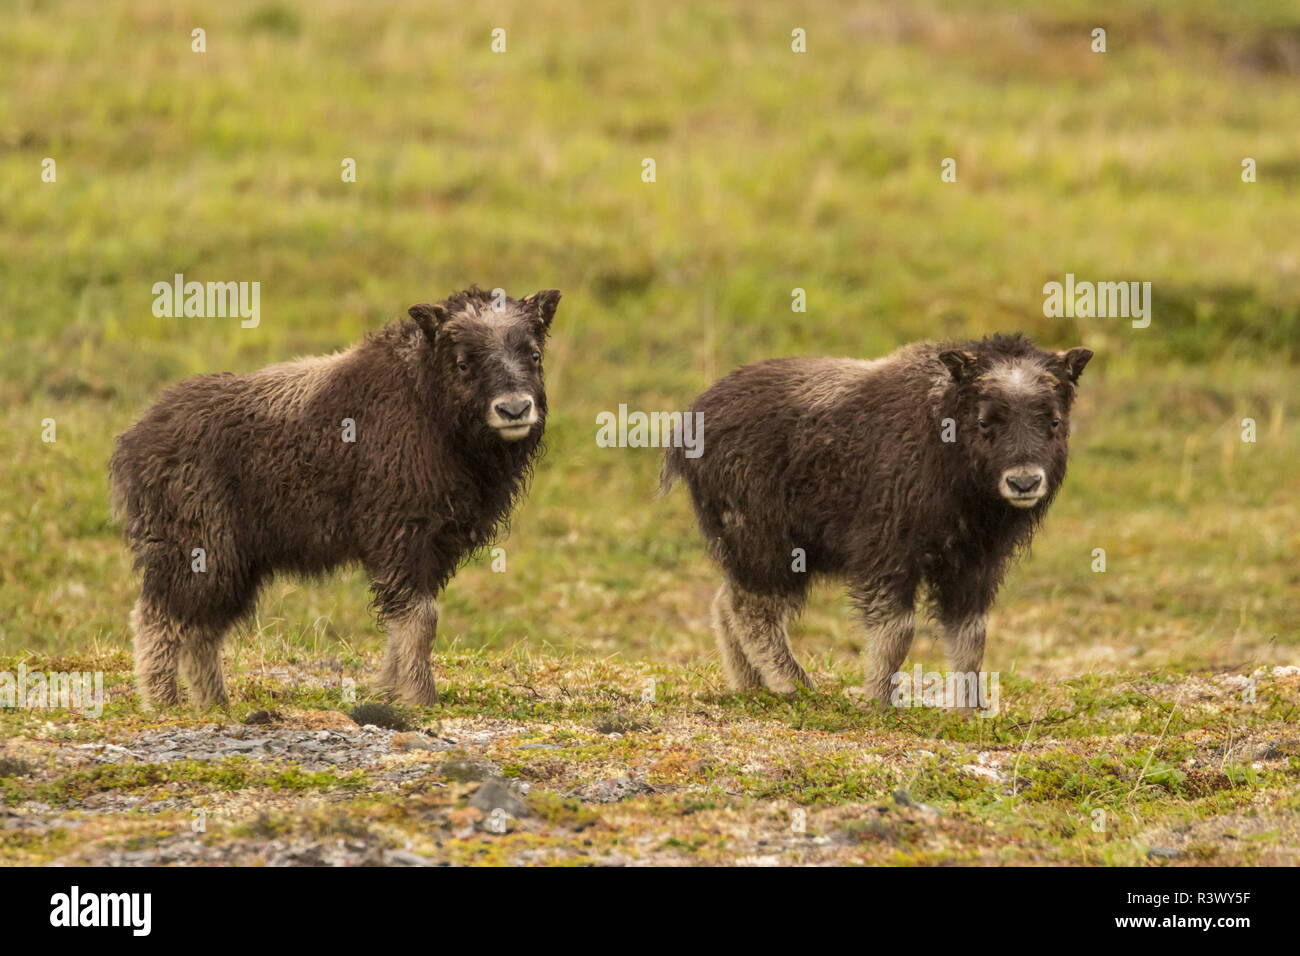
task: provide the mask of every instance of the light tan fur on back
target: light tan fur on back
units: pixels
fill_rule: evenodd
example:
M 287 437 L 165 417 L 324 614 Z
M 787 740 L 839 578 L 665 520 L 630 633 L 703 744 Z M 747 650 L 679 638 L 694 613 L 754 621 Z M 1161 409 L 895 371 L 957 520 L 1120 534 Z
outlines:
M 272 365 L 252 373 L 248 378 L 260 388 L 267 402 L 276 409 L 288 412 L 297 412 L 304 408 L 321 387 L 327 382 L 332 369 L 343 359 L 350 354 L 351 350 L 344 350 L 329 355 L 308 357 Z
M 823 358 L 811 363 L 811 375 L 800 383 L 796 391 L 797 398 L 812 411 L 820 410 L 834 405 L 844 398 L 872 372 L 890 363 L 890 358 L 867 360 L 844 358 Z

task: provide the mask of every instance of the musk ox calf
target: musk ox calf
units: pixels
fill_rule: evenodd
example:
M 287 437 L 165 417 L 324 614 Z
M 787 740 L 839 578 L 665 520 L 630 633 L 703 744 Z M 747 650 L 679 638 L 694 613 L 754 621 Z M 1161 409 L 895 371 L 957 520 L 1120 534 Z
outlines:
M 1018 334 L 962 343 L 912 345 L 874 361 L 828 358 L 779 359 L 742 367 L 711 387 L 692 406 L 706 428 L 703 454 L 693 459 L 670 447 L 664 462 L 664 489 L 679 475 L 689 486 L 698 523 L 726 577 L 713 602 L 714 625 L 728 683 L 737 690 L 764 686 L 785 694 L 810 680 L 791 652 L 785 625 L 802 607 L 813 575 L 842 575 L 869 631 L 866 693 L 886 704 L 913 637 L 914 605 L 922 584 L 928 586 L 954 672 L 967 675 L 980 670 L 985 646 L 985 621 L 1011 555 L 1027 544 L 1065 477 L 1070 411 L 1079 377 L 1093 353 L 1084 347 L 1047 353 Z
M 546 420 L 541 355 L 561 293 L 547 289 L 518 301 L 472 288 L 435 305 L 422 304 L 345 352 L 276 365 L 245 375 L 202 375 L 173 386 L 133 427 L 118 437 L 110 467 L 116 507 L 125 515 L 125 532 L 144 582 L 131 616 L 138 687 L 147 704 L 168 705 L 179 702 L 178 668 L 200 707 L 225 700 L 219 650 L 224 633 L 253 610 L 259 588 L 278 572 L 318 574 L 348 563 L 360 563 L 371 579 L 376 613 L 389 635 L 379 686 L 409 703 L 428 706 L 437 700 L 430 658 L 438 617 L 435 598 L 467 556 L 492 539 L 528 480 Z

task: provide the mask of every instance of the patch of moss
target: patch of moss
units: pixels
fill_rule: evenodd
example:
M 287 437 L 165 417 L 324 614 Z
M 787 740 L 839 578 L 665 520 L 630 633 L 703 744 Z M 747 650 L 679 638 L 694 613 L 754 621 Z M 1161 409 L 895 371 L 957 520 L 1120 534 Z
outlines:
M 355 789 L 368 783 L 366 775 L 358 770 L 344 775 L 329 771 L 307 771 L 295 764 L 267 765 L 237 755 L 218 761 L 185 760 L 168 763 L 133 764 L 111 764 L 75 771 L 51 781 L 22 785 L 10 778 L 0 780 L 0 789 L 10 801 L 33 799 L 57 805 L 71 805 L 97 793 L 109 791 L 135 793 L 165 789 L 177 794 L 208 788 L 230 791 L 261 787 L 273 790 L 299 792 L 340 788 Z
M 599 813 L 574 798 L 565 798 L 553 792 L 533 790 L 529 795 L 528 804 L 534 815 L 548 823 L 577 831 L 581 831 L 597 823 L 601 819 Z
M 605 735 L 617 733 L 622 734 L 632 733 L 645 727 L 645 722 L 634 715 L 624 712 L 615 712 L 601 716 L 595 723 L 594 728 L 596 732 Z
M 412 727 L 412 721 L 407 713 L 394 705 L 383 702 L 366 702 L 353 709 L 348 715 L 360 726 L 371 725 L 400 732 L 409 731 Z
M 488 775 L 488 770 L 484 765 L 467 757 L 463 754 L 457 754 L 444 760 L 439 767 L 439 777 L 454 782 L 463 783 L 474 782 L 484 780 Z

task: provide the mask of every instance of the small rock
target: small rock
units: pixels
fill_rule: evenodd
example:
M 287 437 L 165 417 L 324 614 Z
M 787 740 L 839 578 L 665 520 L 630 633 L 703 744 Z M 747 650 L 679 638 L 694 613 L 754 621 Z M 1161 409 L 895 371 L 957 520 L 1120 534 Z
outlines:
M 265 748 L 266 740 L 262 739 L 235 739 L 227 742 L 225 749 L 239 753 L 249 752 Z
M 435 744 L 422 734 L 413 732 L 402 732 L 394 735 L 391 741 L 391 749 L 396 752 L 403 752 L 419 750 L 435 750 Z
M 641 780 L 631 776 L 621 777 L 595 781 L 573 791 L 570 795 L 588 803 L 615 803 L 638 795 L 656 793 L 655 788 Z
M 1147 857 L 1171 859 L 1176 858 L 1181 855 L 1181 851 L 1174 848 L 1159 846 L 1152 846 L 1147 851 Z
M 520 818 L 529 815 L 529 808 L 522 798 L 509 786 L 497 778 L 492 778 L 481 784 L 469 801 L 469 805 L 479 810 L 490 817 L 495 810 L 502 810 L 509 816 Z
M 936 808 L 922 803 L 916 802 L 907 790 L 900 789 L 892 791 L 892 796 L 898 805 L 908 808 L 914 809 L 924 813 L 935 815 L 940 815 L 940 811 Z
M 403 865 L 408 866 L 426 866 L 430 865 L 430 860 L 415 853 L 403 850 L 387 850 L 384 855 L 386 863 Z
M 993 767 L 976 764 L 965 764 L 958 769 L 961 771 L 973 775 L 982 777 L 995 782 L 1002 782 L 1005 778 L 1003 773 L 997 769 Z

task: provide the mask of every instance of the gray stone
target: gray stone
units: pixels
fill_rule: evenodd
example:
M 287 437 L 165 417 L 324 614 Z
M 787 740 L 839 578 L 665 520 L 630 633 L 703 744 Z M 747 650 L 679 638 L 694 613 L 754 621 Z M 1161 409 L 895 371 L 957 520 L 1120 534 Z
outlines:
M 526 803 L 514 789 L 498 778 L 492 778 L 481 784 L 468 803 L 490 817 L 494 810 L 500 809 L 510 816 L 521 818 L 527 816 L 530 812 Z

